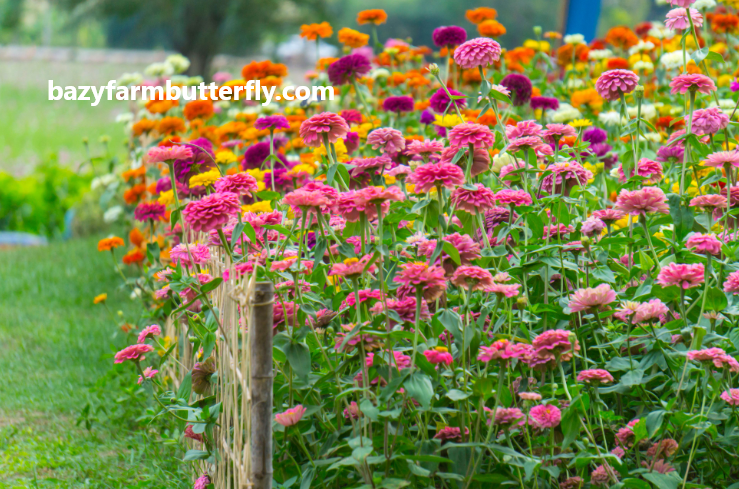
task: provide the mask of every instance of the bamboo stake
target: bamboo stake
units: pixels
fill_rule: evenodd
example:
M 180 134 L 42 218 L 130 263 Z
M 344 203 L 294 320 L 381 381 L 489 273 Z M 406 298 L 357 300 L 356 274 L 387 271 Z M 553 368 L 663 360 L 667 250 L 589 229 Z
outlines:
M 273 301 L 274 295 L 272 282 L 258 282 L 255 287 L 251 307 L 252 316 L 249 325 L 251 363 L 250 367 L 251 381 L 251 435 L 250 439 L 251 449 L 251 480 L 253 489 L 271 489 L 273 471 L 272 464 L 272 421 L 273 399 Z

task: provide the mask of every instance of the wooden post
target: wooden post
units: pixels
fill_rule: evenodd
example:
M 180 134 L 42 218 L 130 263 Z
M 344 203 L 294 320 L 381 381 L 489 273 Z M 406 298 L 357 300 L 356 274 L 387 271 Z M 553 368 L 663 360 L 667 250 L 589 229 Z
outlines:
M 252 299 L 252 314 L 249 333 L 250 337 L 251 375 L 251 435 L 250 439 L 251 449 L 251 471 L 250 478 L 253 489 L 270 489 L 273 476 L 272 458 L 273 384 L 273 286 L 271 282 L 260 282 L 255 285 L 254 295 Z

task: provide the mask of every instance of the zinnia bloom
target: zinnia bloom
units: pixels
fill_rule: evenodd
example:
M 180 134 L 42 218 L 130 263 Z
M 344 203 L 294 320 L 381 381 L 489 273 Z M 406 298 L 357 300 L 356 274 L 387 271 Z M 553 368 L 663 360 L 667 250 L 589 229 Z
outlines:
M 115 363 L 122 363 L 127 360 L 132 360 L 139 361 L 144 359 L 144 354 L 153 351 L 154 349 L 151 345 L 145 344 L 135 344 L 127 347 L 120 351 L 115 354 Z
M 695 134 L 699 135 L 714 134 L 727 127 L 730 121 L 729 116 L 722 111 L 719 107 L 714 107 L 710 108 L 694 110 L 693 114 L 692 123 L 692 129 Z
M 443 88 L 439 88 L 429 99 L 429 105 L 431 109 L 440 114 L 443 114 L 450 111 L 454 112 L 454 108 L 450 106 L 450 102 L 453 102 L 453 105 L 461 109 L 466 106 L 466 101 L 464 94 L 453 89 L 447 89 L 452 96 L 459 96 L 463 98 L 456 98 L 452 100 Z
M 165 206 L 157 201 L 153 201 L 149 202 L 142 202 L 135 208 L 134 215 L 135 219 L 142 222 L 145 222 L 149 220 L 156 221 L 163 219 L 166 211 L 166 206 Z
M 562 361 L 569 361 L 572 357 L 573 344 L 575 352 L 580 350 L 579 343 L 574 334 L 565 330 L 556 329 L 546 331 L 540 334 L 532 340 L 532 345 L 536 354 L 541 357 L 546 358 L 556 358 L 557 354 Z
M 181 159 L 187 159 L 193 156 L 192 150 L 189 147 L 180 145 L 174 145 L 172 146 L 158 146 L 150 148 L 147 154 L 147 161 L 151 164 L 176 160 Z
M 371 132 L 367 138 L 367 144 L 371 146 L 374 149 L 380 149 L 384 152 L 390 154 L 395 154 L 405 148 L 405 140 L 401 132 L 392 128 L 378 128 Z
M 442 48 L 443 47 L 448 47 L 457 46 L 465 42 L 467 38 L 467 33 L 463 28 L 456 26 L 443 26 L 435 29 L 432 34 L 432 38 L 435 46 Z
M 720 395 L 721 399 L 728 403 L 729 405 L 734 406 L 739 406 L 739 389 L 730 389 L 725 391 Z
M 536 405 L 529 412 L 529 418 L 532 426 L 539 429 L 553 428 L 559 425 L 561 420 L 561 413 L 560 409 L 552 405 Z
M 639 304 L 633 317 L 633 323 L 636 324 L 651 321 L 659 318 L 669 313 L 669 310 L 665 304 L 659 299 L 653 299 L 645 303 Z
M 449 163 L 432 163 L 419 166 L 413 174 L 408 179 L 409 183 L 416 185 L 416 192 L 421 193 L 426 193 L 438 185 L 447 188 L 451 188 L 464 183 L 464 173 L 459 166 Z
M 595 87 L 599 95 L 603 98 L 610 101 L 620 100 L 621 96 L 628 94 L 634 91 L 639 82 L 639 77 L 631 71 L 620 69 L 605 71 L 596 82 Z
M 492 275 L 489 271 L 477 266 L 463 266 L 458 267 L 452 276 L 451 281 L 453 284 L 466 290 L 485 290 L 494 284 Z
M 467 147 L 471 145 L 476 148 L 488 148 L 493 146 L 495 142 L 495 137 L 489 127 L 481 124 L 472 123 L 468 122 L 463 124 L 458 124 L 449 132 L 448 137 L 452 146 L 461 147 Z
M 281 129 L 287 130 L 291 128 L 286 117 L 280 114 L 269 116 L 259 118 L 254 122 L 254 127 L 259 130 L 269 130 L 273 131 Z
M 438 364 L 451 365 L 453 362 L 453 358 L 451 354 L 444 348 L 442 349 L 438 348 L 436 349 L 428 350 L 424 351 L 424 355 L 429 362 L 433 364 Z
M 302 418 L 307 409 L 299 404 L 283 412 L 275 415 L 275 420 L 280 424 L 285 427 L 293 426 L 299 422 Z
M 342 85 L 352 83 L 357 78 L 368 73 L 371 68 L 370 62 L 367 57 L 359 53 L 355 53 L 342 57 L 328 66 L 327 72 L 330 82 L 334 85 Z
M 521 410 L 517 408 L 504 408 L 498 407 L 494 412 L 494 416 L 495 424 L 504 428 L 511 428 L 515 424 L 517 424 L 523 420 L 525 416 Z
M 437 299 L 446 289 L 446 281 L 444 269 L 436 265 L 429 266 L 426 262 L 414 262 L 400 265 L 401 270 L 396 275 L 394 280 L 398 283 L 422 290 L 424 298 L 428 301 Z
M 250 197 L 252 196 L 251 192 L 256 192 L 259 187 L 256 179 L 251 175 L 245 172 L 240 172 L 230 175 L 225 175 L 214 182 L 214 187 L 217 192 L 230 192 L 242 196 Z
M 577 162 L 572 161 L 570 162 L 561 162 L 550 165 L 546 170 L 552 172 L 543 178 L 541 188 L 551 194 L 553 191 L 558 193 L 563 192 L 571 185 L 576 184 L 582 186 L 586 185 L 589 179 L 593 178 L 592 172 L 584 168 Z
M 463 69 L 471 69 L 479 67 L 486 67 L 493 64 L 500 59 L 501 51 L 501 46 L 497 41 L 487 38 L 482 37 L 470 40 L 459 46 L 454 52 L 454 62 Z
M 239 199 L 236 194 L 229 192 L 215 192 L 197 201 L 193 201 L 188 204 L 182 212 L 184 219 L 194 231 L 207 232 L 221 227 L 228 222 L 231 217 L 239 213 L 241 208 Z
M 656 212 L 665 214 L 669 214 L 669 208 L 665 194 L 661 189 L 654 187 L 647 187 L 639 190 L 630 191 L 623 188 L 618 197 L 615 209 L 619 210 L 628 214 L 637 215 L 643 215 Z
M 721 253 L 721 248 L 722 244 L 714 234 L 707 234 L 695 233 L 688 238 L 686 245 L 688 248 L 693 250 L 697 253 L 704 254 L 709 254 L 717 256 Z
M 706 349 L 689 351 L 686 357 L 690 360 L 712 364 L 717 368 L 725 368 L 727 365 L 732 372 L 739 372 L 739 362 L 729 355 L 721 348 L 708 348 Z
M 583 383 L 592 384 L 596 386 L 603 384 L 611 384 L 614 380 L 613 376 L 607 371 L 602 369 L 587 369 L 589 370 L 584 370 L 578 373 L 577 378 L 578 381 Z
M 736 168 L 739 167 L 739 152 L 735 151 L 719 151 L 708 155 L 703 163 L 706 166 L 717 168 L 729 165 Z
M 588 288 L 578 289 L 572 296 L 568 306 L 573 313 L 581 311 L 604 310 L 604 306 L 608 305 L 616 300 L 616 294 L 608 284 L 602 284 L 594 288 Z
M 327 135 L 329 143 L 336 143 L 337 139 L 342 139 L 346 137 L 349 131 L 349 127 L 344 119 L 340 116 L 334 113 L 328 112 L 322 112 L 307 119 L 301 124 L 299 132 L 302 139 L 307 146 L 318 147 L 323 144 L 323 137 Z
M 696 29 L 703 26 L 703 17 L 697 9 L 691 8 L 687 9 L 683 8 L 676 8 L 671 10 L 666 14 L 665 25 L 668 29 L 675 30 L 682 30 L 690 28 L 690 19 L 692 19 L 692 22 Z M 690 18 L 688 16 L 688 9 L 690 13 Z
M 735 271 L 728 275 L 727 279 L 724 283 L 724 290 L 726 293 L 739 294 L 739 271 Z
M 704 265 L 699 263 L 697 264 L 685 264 L 671 263 L 661 269 L 658 275 L 657 281 L 660 285 L 667 286 L 675 285 L 683 289 L 687 289 L 697 287 L 704 282 Z
M 504 87 L 511 93 L 511 103 L 515 106 L 522 106 L 528 104 L 531 99 L 533 86 L 529 78 L 523 74 L 515 73 L 511 73 L 504 77 L 500 83 Z
M 471 214 L 483 213 L 487 210 L 495 207 L 496 194 L 491 190 L 482 184 L 474 184 L 475 190 L 471 190 L 463 186 L 457 187 L 452 193 L 450 199 L 455 208 L 465 211 Z
M 412 112 L 414 109 L 414 101 L 412 97 L 408 96 L 392 96 L 386 98 L 383 102 L 383 110 L 390 112 L 394 112 L 398 114 L 402 112 Z
M 709 94 L 717 89 L 713 81 L 707 76 L 700 74 L 682 74 L 677 76 L 670 82 L 671 92 L 673 94 L 684 94 L 689 91 L 696 91 L 705 94 Z

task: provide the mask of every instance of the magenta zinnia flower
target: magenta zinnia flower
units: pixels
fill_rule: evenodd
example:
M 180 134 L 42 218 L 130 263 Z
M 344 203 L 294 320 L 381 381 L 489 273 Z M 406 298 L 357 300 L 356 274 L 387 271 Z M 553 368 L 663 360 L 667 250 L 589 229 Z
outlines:
M 143 222 L 150 220 L 155 221 L 162 220 L 166 212 L 166 206 L 156 201 L 152 201 L 150 202 L 141 202 L 136 208 L 134 212 L 134 216 L 136 220 Z
M 435 29 L 432 34 L 432 39 L 436 47 L 444 47 L 457 46 L 465 42 L 467 37 L 466 30 L 461 27 L 455 26 L 442 26 Z
M 542 429 L 549 428 L 553 428 L 559 425 L 561 420 L 561 413 L 560 409 L 552 405 L 536 405 L 529 412 L 530 424 L 535 428 Z
M 649 213 L 660 212 L 658 213 L 669 214 L 669 208 L 665 194 L 661 189 L 654 187 L 647 187 L 639 190 L 631 191 L 624 189 L 619 194 L 615 208 L 628 214 L 637 215 L 645 215 Z
M 429 105 L 432 110 L 439 114 L 445 113 L 449 111 L 454 112 L 454 108 L 449 104 L 453 101 L 453 105 L 461 109 L 466 106 L 466 98 L 457 98 L 452 101 L 447 93 L 447 91 L 440 87 L 429 99 Z M 447 89 L 452 96 L 465 96 L 460 92 L 453 89 Z
M 383 102 L 383 110 L 390 112 L 394 112 L 398 114 L 402 112 L 412 112 L 414 109 L 414 101 L 412 97 L 408 96 L 391 96 L 386 98 Z
M 193 201 L 188 204 L 182 212 L 184 219 L 194 231 L 207 232 L 221 227 L 228 222 L 230 218 L 240 212 L 240 203 L 239 198 L 236 194 L 229 192 L 215 192 L 197 201 Z
M 504 87 L 511 95 L 511 104 L 514 106 L 522 106 L 528 104 L 531 99 L 532 91 L 533 87 L 530 79 L 525 75 L 518 73 L 512 73 L 507 75 L 501 80 L 500 85 Z
M 462 124 L 458 124 L 449 131 L 448 136 L 451 145 L 458 147 L 468 147 L 471 145 L 476 148 L 488 148 L 493 146 L 495 142 L 495 137 L 489 127 L 485 125 L 468 122 Z
M 677 76 L 670 82 L 671 92 L 673 94 L 684 94 L 689 91 L 696 91 L 705 94 L 709 94 L 717 89 L 713 81 L 707 76 L 700 74 L 682 74 Z
M 326 70 L 330 81 L 332 85 L 342 85 L 350 83 L 361 76 L 366 74 L 370 71 L 371 67 L 369 59 L 365 56 L 359 53 L 355 53 L 344 56 L 330 64 Z
M 209 474 L 204 474 L 196 480 L 194 484 L 193 489 L 206 489 L 209 484 L 211 484 L 211 480 L 208 475 Z
M 226 175 L 218 179 L 214 184 L 215 190 L 218 192 L 231 192 L 241 196 L 252 197 L 251 192 L 254 192 L 258 190 L 258 185 L 256 179 L 251 175 L 245 172 L 241 172 L 230 175 Z
M 713 107 L 712 108 L 700 109 L 693 112 L 692 125 L 692 129 L 695 134 L 699 135 L 714 134 L 727 127 L 730 121 L 728 115 L 723 112 L 719 107 Z M 686 116 L 686 124 L 688 116 Z
M 493 278 L 490 272 L 478 266 L 466 266 L 462 265 L 455 271 L 451 278 L 451 282 L 455 285 L 466 290 L 484 290 L 493 285 Z
M 344 119 L 340 116 L 334 113 L 328 112 L 323 112 L 309 118 L 302 123 L 300 127 L 299 133 L 304 142 L 307 146 L 318 147 L 323 144 L 323 137 L 327 135 L 329 143 L 336 143 L 337 139 L 342 139 L 346 137 L 349 131 L 349 127 Z
M 639 77 L 631 71 L 622 69 L 608 70 L 601 75 L 596 82 L 595 87 L 601 97 L 607 100 L 612 101 L 620 100 L 621 96 L 633 92 L 639 83 Z
M 137 361 L 145 359 L 144 358 L 143 354 L 153 351 L 154 349 L 151 345 L 138 343 L 140 344 L 131 345 L 116 353 L 115 356 L 115 363 L 122 363 L 127 360 L 133 360 Z
M 577 381 L 597 386 L 603 384 L 611 384 L 614 380 L 613 376 L 606 370 L 602 369 L 587 369 L 589 370 L 584 370 L 578 373 L 577 377 Z
M 581 311 L 604 310 L 606 305 L 610 304 L 616 300 L 616 294 L 608 284 L 602 284 L 594 288 L 585 288 L 576 290 L 571 298 L 568 306 L 573 313 Z
M 400 265 L 401 270 L 396 275 L 394 281 L 413 288 L 422 290 L 424 298 L 428 301 L 434 300 L 439 297 L 446 289 L 446 281 L 444 269 L 436 265 L 430 266 L 426 263 L 422 262 L 414 262 Z
M 708 234 L 694 233 L 688 239 L 686 245 L 689 249 L 693 249 L 696 253 L 705 254 L 709 254 L 717 256 L 721 253 L 721 248 L 722 244 L 714 234 Z
M 668 29 L 675 30 L 682 30 L 690 28 L 690 20 L 688 16 L 688 9 L 692 20 L 695 28 L 700 28 L 703 24 L 703 16 L 697 9 L 691 8 L 687 9 L 685 8 L 676 8 L 671 10 L 666 14 L 665 25 Z
M 726 293 L 739 294 L 739 271 L 735 271 L 728 275 L 727 279 L 724 283 L 723 289 Z
M 562 162 L 549 165 L 546 169 L 547 172 L 551 171 L 551 173 L 545 176 L 542 181 L 541 188 L 551 194 L 553 191 L 558 193 L 562 192 L 571 185 L 576 185 L 584 186 L 593 176 L 591 172 L 583 167 L 577 162 L 572 161 L 570 162 Z
M 454 62 L 463 69 L 471 69 L 479 67 L 486 67 L 493 64 L 500 59 L 501 51 L 501 47 L 499 43 L 489 38 L 480 37 L 468 41 L 459 46 L 454 52 Z
M 704 264 L 685 264 L 671 263 L 661 269 L 658 275 L 657 281 L 660 285 L 667 286 L 675 285 L 683 289 L 687 289 L 699 286 L 704 282 Z
M 419 166 L 415 171 L 408 179 L 409 183 L 416 185 L 416 193 L 426 193 L 438 185 L 447 188 L 453 188 L 464 183 L 464 173 L 459 166 L 449 163 L 432 163 Z
M 438 364 L 451 365 L 453 362 L 453 358 L 451 354 L 446 351 L 441 351 L 434 349 L 424 351 L 424 355 L 429 362 L 433 364 Z
M 405 140 L 401 132 L 392 128 L 378 128 L 370 133 L 367 138 L 367 144 L 371 146 L 374 149 L 380 149 L 384 152 L 390 154 L 395 154 L 405 148 Z
M 285 427 L 293 426 L 299 422 L 302 418 L 307 409 L 299 404 L 283 412 L 275 415 L 275 420 L 280 424 Z
M 258 118 L 254 123 L 254 127 L 258 130 L 270 130 L 272 131 L 280 129 L 290 129 L 289 123 L 287 119 L 284 115 L 278 114 L 277 115 L 267 116 Z
M 475 190 L 471 190 L 463 186 L 457 187 L 451 194 L 450 201 L 456 208 L 465 211 L 471 214 L 483 213 L 487 210 L 495 207 L 496 194 L 491 190 L 482 184 L 474 184 Z

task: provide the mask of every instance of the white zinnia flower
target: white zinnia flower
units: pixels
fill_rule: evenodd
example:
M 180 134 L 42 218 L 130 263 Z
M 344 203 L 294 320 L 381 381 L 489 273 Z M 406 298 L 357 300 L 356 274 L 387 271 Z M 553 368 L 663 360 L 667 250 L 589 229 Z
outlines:
M 566 103 L 561 103 L 558 110 L 551 114 L 550 118 L 553 122 L 562 123 L 581 118 L 582 116 L 581 112 L 575 108 L 571 105 Z
M 580 34 L 572 34 L 564 36 L 563 42 L 566 44 L 585 44 L 585 40 L 584 35 Z
M 188 58 L 180 54 L 172 54 L 166 58 L 165 63 L 169 64 L 173 69 L 174 73 L 182 73 L 186 71 L 190 66 L 190 62 Z

